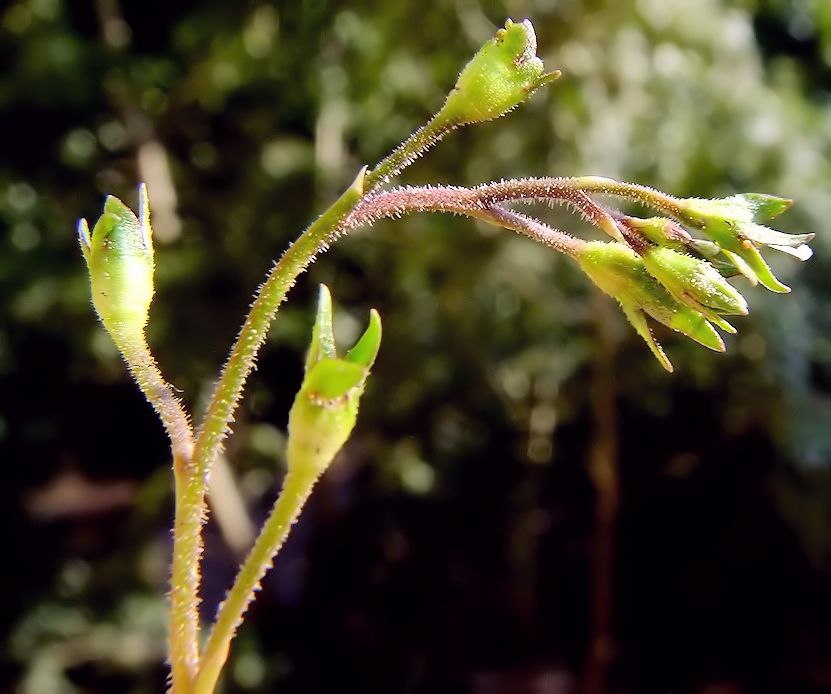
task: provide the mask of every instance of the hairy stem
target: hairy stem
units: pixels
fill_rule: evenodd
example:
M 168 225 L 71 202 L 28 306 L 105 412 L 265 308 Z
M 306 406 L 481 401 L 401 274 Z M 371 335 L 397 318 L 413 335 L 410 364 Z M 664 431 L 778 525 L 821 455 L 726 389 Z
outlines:
M 299 516 L 317 481 L 319 475 L 317 470 L 290 469 L 284 480 L 282 490 L 224 602 L 220 606 L 217 617 L 206 643 L 201 665 L 194 689 L 194 694 L 212 694 L 222 668 L 227 658 L 230 645 L 247 609 L 254 598 L 263 577 L 272 565 L 273 559 L 283 545 L 293 525 Z
M 320 252 L 343 232 L 386 216 L 393 216 L 412 211 L 444 211 L 483 219 L 517 230 L 561 251 L 574 254 L 582 242 L 523 215 L 495 209 L 496 203 L 512 199 L 557 198 L 578 209 L 587 217 L 614 225 L 614 220 L 586 196 L 561 185 L 530 186 L 532 179 L 521 181 L 515 190 L 506 182 L 472 189 L 460 188 L 406 188 L 362 197 L 368 180 L 400 167 L 402 160 L 394 152 L 388 159 L 390 163 L 381 162 L 372 173 L 359 178 L 331 208 L 322 214 L 289 248 L 271 270 L 259 290 L 214 390 L 206 415 L 197 435 L 193 454 L 194 474 L 184 492 L 187 503 L 199 507 L 199 512 L 189 519 L 188 532 L 198 534 L 205 515 L 205 480 L 211 464 L 228 432 L 246 380 L 254 366 L 256 356 L 265 339 L 274 315 L 294 282 Z M 417 134 L 412 137 L 425 142 L 431 137 Z M 415 146 L 405 148 L 399 150 L 415 151 Z
M 169 650 L 171 665 L 171 691 L 175 694 L 189 694 L 198 664 L 198 619 L 199 547 L 194 547 L 195 537 L 187 532 L 187 519 L 198 509 L 187 501 L 184 493 L 193 475 L 192 459 L 193 439 L 189 418 L 181 402 L 161 374 L 143 335 L 114 335 L 117 346 L 122 354 L 135 381 L 160 418 L 170 439 L 173 456 L 176 506 L 173 535 L 174 539 L 171 581 L 169 627 Z
M 449 187 L 405 188 L 363 196 L 365 180 L 359 177 L 351 188 L 295 241 L 272 269 L 260 289 L 223 370 L 196 440 L 193 457 L 195 474 L 190 477 L 180 498 L 186 507 L 199 510 L 183 519 L 182 535 L 196 540 L 188 548 L 198 560 L 201 549 L 200 531 L 205 515 L 205 482 L 210 466 L 226 436 L 245 383 L 276 312 L 294 282 L 318 254 L 342 233 L 385 217 L 396 216 L 415 211 L 452 213 L 482 220 L 526 235 L 543 244 L 574 257 L 586 243 L 534 219 L 501 207 L 499 203 L 515 200 L 552 200 L 568 205 L 602 228 L 618 233 L 614 220 L 582 192 L 573 188 L 563 179 L 508 181 L 471 188 Z M 262 577 L 270 567 L 316 482 L 317 474 L 290 473 L 273 511 L 220 610 L 207 642 L 195 687 L 196 694 L 207 694 L 212 691 L 228 653 L 229 646 Z M 392 154 L 388 164 L 380 164 L 372 174 L 384 180 L 401 165 L 403 155 Z
M 200 477 L 205 474 L 228 432 L 247 377 L 254 368 L 256 356 L 265 340 L 274 315 L 297 278 L 308 266 L 320 251 L 324 251 L 337 235 L 341 223 L 362 196 L 362 171 L 355 183 L 292 244 L 270 271 L 260 288 L 230 353 L 214 391 L 203 422 L 197 435 L 194 451 L 194 465 Z M 201 492 L 204 497 L 204 480 L 200 478 Z
M 365 175 L 365 190 L 370 191 L 387 181 L 412 163 L 457 126 L 443 118 L 439 120 L 438 116 L 434 116 L 431 120 L 414 132 L 402 143 Z
M 447 212 L 483 219 L 525 233 L 546 245 L 573 255 L 584 242 L 522 215 L 498 208 L 498 203 L 513 200 L 557 200 L 578 210 L 584 217 L 612 233 L 617 233 L 615 222 L 608 213 L 570 185 L 570 179 L 525 179 L 485 185 L 474 188 L 448 187 L 402 188 L 362 197 L 366 182 L 383 170 L 393 170 L 398 164 L 382 164 L 371 173 L 359 178 L 330 209 L 323 213 L 289 248 L 271 270 L 259 290 L 215 388 L 203 423 L 198 433 L 193 455 L 197 478 L 204 476 L 228 431 L 244 385 L 276 311 L 296 279 L 307 267 L 342 232 L 383 218 L 416 211 Z M 204 488 L 204 479 L 197 479 L 198 484 Z
M 575 190 L 619 197 L 650 206 L 676 218 L 683 217 L 683 213 L 678 203 L 678 199 L 663 192 L 647 186 L 618 181 L 603 177 L 589 176 L 568 179 Z
M 186 584 L 198 590 L 199 566 L 202 550 L 201 530 L 207 514 L 205 499 L 210 468 L 228 433 L 246 381 L 254 367 L 257 354 L 264 342 L 277 310 L 297 278 L 315 258 L 336 236 L 343 220 L 363 194 L 363 169 L 350 188 L 293 243 L 269 272 L 265 281 L 260 287 L 249 312 L 233 346 L 214 391 L 194 445 L 192 471 L 177 494 L 177 520 L 179 505 L 188 512 L 182 513 L 181 525 L 177 525 L 176 537 L 181 539 L 184 566 L 190 566 L 190 576 L 193 580 Z
M 495 205 L 471 216 L 529 237 L 544 245 L 559 251 L 572 257 L 576 257 L 585 245 L 585 241 L 571 236 L 528 216 Z
M 169 644 L 169 655 L 171 663 L 171 694 L 189 694 L 199 663 L 198 641 L 199 633 L 199 595 L 201 542 L 199 536 L 191 533 L 189 519 L 200 510 L 192 501 L 186 498 L 185 491 L 191 482 L 192 472 L 191 457 L 185 458 L 174 455 L 175 511 L 173 534 L 173 548 L 170 585 Z
M 472 188 L 452 186 L 403 187 L 369 195 L 360 202 L 346 220 L 346 227 L 357 227 L 385 217 L 396 217 L 413 212 L 443 212 L 478 218 L 526 235 L 543 244 L 572 256 L 579 252 L 586 243 L 529 217 L 505 209 L 499 204 L 514 201 L 546 201 L 562 204 L 575 210 L 587 220 L 617 240 L 624 240 L 613 217 L 584 193 L 571 185 L 571 179 L 549 178 L 545 179 L 519 179 L 487 184 Z

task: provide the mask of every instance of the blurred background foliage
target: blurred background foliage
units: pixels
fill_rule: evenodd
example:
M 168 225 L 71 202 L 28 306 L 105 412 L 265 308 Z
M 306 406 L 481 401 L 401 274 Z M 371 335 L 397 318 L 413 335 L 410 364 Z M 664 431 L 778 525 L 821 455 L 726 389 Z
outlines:
M 164 680 L 164 602 L 172 504 L 167 442 L 90 309 L 86 276 L 73 232 L 77 216 L 96 217 L 107 192 L 134 204 L 137 181 L 149 183 L 157 242 L 157 290 L 149 337 L 165 372 L 198 414 L 255 288 L 272 261 L 364 164 L 375 162 L 438 107 L 463 63 L 506 17 L 533 19 L 545 63 L 566 75 L 507 118 L 458 133 L 405 173 L 403 181 L 471 184 L 508 176 L 600 173 L 699 197 L 762 190 L 796 199 L 780 229 L 817 232 L 814 260 L 770 259 L 794 292 L 785 298 L 745 287 L 753 311 L 721 356 L 671 334 L 661 335 L 679 372 L 667 377 L 609 301 L 598 298 L 571 264 L 522 238 L 456 218 L 418 216 L 379 224 L 338 243 L 300 282 L 276 322 L 215 481 L 215 517 L 208 529 L 204 607 L 210 617 L 280 483 L 285 424 L 311 328 L 316 282 L 328 282 L 338 303 L 338 338 L 348 344 L 372 305 L 384 316 L 385 339 L 353 439 L 326 478 L 270 577 L 235 646 L 224 692 L 799 692 L 831 689 L 831 478 L 831 163 L 831 3 L 822 0 L 576 0 L 304 3 L 17 0 L 0 13 L 0 297 L 0 443 L 5 470 L 0 509 L 7 544 L 0 618 L 6 639 L 0 666 L 0 690 L 23 692 L 161 692 Z M 579 220 L 546 210 L 541 213 L 561 227 L 591 236 Z

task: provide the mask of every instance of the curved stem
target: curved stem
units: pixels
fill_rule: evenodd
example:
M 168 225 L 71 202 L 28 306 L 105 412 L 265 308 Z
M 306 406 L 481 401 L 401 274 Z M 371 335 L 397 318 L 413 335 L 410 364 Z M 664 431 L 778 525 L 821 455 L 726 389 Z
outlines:
M 192 472 L 184 478 L 181 487 L 177 484 L 177 537 L 182 539 L 179 545 L 182 551 L 181 566 L 190 567 L 187 585 L 189 589 L 198 590 L 199 566 L 202 550 L 201 530 L 207 514 L 205 499 L 210 468 L 228 432 L 246 380 L 254 367 L 256 356 L 263 343 L 277 310 L 297 278 L 315 258 L 336 237 L 342 221 L 361 198 L 365 171 L 362 170 L 350 188 L 293 243 L 269 272 L 265 281 L 260 287 L 250 310 L 233 346 L 216 385 L 193 448 Z M 174 554 L 174 570 L 177 565 L 177 554 Z M 180 505 L 183 510 L 180 519 L 179 510 Z
M 261 286 L 235 342 L 215 389 L 196 439 L 193 457 L 195 485 L 200 488 L 187 491 L 204 495 L 204 477 L 225 436 L 242 392 L 243 385 L 254 366 L 254 362 L 276 312 L 294 282 L 320 252 L 345 231 L 387 216 L 395 216 L 415 211 L 447 212 L 479 218 L 525 233 L 549 246 L 573 255 L 584 243 L 528 217 L 496 208 L 499 202 L 529 199 L 555 199 L 573 207 L 591 221 L 612 233 L 617 228 L 612 217 L 580 191 L 575 191 L 569 179 L 526 179 L 486 185 L 475 188 L 447 187 L 403 188 L 362 197 L 366 182 L 388 168 L 397 166 L 394 162 L 388 165 L 381 164 L 370 174 L 360 175 L 354 184 L 295 241 L 274 266 Z
M 169 627 L 169 650 L 171 665 L 171 691 L 176 694 L 188 694 L 198 666 L 198 610 L 199 558 L 198 537 L 188 532 L 188 518 L 198 510 L 194 505 L 187 502 L 184 492 L 193 475 L 192 459 L 193 437 L 188 416 L 172 388 L 164 379 L 146 342 L 144 334 L 136 335 L 112 335 L 136 383 L 159 416 L 170 439 L 173 456 L 176 504 L 173 536 L 174 540 L 171 580 Z
M 560 180 L 504 182 L 471 189 L 454 187 L 404 188 L 363 197 L 364 178 L 360 175 L 351 188 L 295 241 L 271 270 L 260 289 L 229 356 L 196 439 L 193 457 L 194 474 L 188 479 L 182 498 L 187 508 L 197 508 L 198 512 L 183 518 L 182 536 L 195 538 L 196 544 L 187 548 L 198 557 L 201 551 L 200 532 L 205 513 L 205 478 L 227 432 L 246 380 L 276 312 L 296 279 L 329 243 L 345 232 L 383 217 L 396 216 L 415 211 L 447 212 L 479 219 L 523 234 L 573 257 L 578 255 L 585 243 L 534 219 L 501 207 L 498 202 L 528 199 L 554 199 L 572 207 L 599 226 L 614 224 L 614 220 L 584 194 Z M 289 473 L 272 512 L 220 610 L 208 640 L 195 685 L 195 694 L 208 694 L 212 692 L 228 653 L 229 646 L 262 577 L 271 565 L 317 480 L 317 474 Z M 380 176 L 398 166 L 394 160 L 389 164 L 375 169 L 375 175 Z
M 212 694 L 222 668 L 227 658 L 230 645 L 248 607 L 253 600 L 262 578 L 271 567 L 273 559 L 284 543 L 292 526 L 297 520 L 319 477 L 317 470 L 294 470 L 290 468 L 285 478 L 281 492 L 273 507 L 271 512 L 224 602 L 220 606 L 217 618 L 206 643 L 203 657 L 194 688 L 194 694 Z
M 521 179 L 483 185 L 473 188 L 450 186 L 404 187 L 378 193 L 365 197 L 350 214 L 345 223 L 350 229 L 388 217 L 396 217 L 413 212 L 442 212 L 477 218 L 528 236 L 541 243 L 574 257 L 586 243 L 537 220 L 501 207 L 500 202 L 542 200 L 560 203 L 572 208 L 615 239 L 622 240 L 621 234 L 613 217 L 582 192 L 571 187 L 568 179 Z
M 437 114 L 431 120 L 414 132 L 394 150 L 367 173 L 365 180 L 365 189 L 369 191 L 386 182 L 395 175 L 411 164 L 457 126 Z
M 538 242 L 572 257 L 577 257 L 586 244 L 582 239 L 578 239 L 528 216 L 495 205 L 484 210 L 480 213 L 471 214 L 473 217 L 529 237 Z
M 325 250 L 337 234 L 341 223 L 360 199 L 363 192 L 363 169 L 353 185 L 292 244 L 270 271 L 260 288 L 229 355 L 213 393 L 206 415 L 197 435 L 194 450 L 194 465 L 199 477 L 204 476 L 228 432 L 228 428 L 240 398 L 245 381 L 254 367 L 256 355 L 265 340 L 274 315 L 297 278 L 321 251 Z M 202 494 L 204 497 L 204 479 L 198 479 L 202 486 Z
M 197 435 L 193 457 L 198 477 L 187 490 L 188 497 L 197 500 L 200 511 L 194 525 L 200 528 L 205 516 L 205 478 L 225 436 L 242 392 L 243 386 L 254 365 L 254 361 L 276 312 L 295 280 L 343 229 L 343 222 L 368 191 L 377 187 L 408 166 L 443 137 L 457 127 L 456 123 L 447 119 L 440 112 L 410 136 L 370 171 L 363 169 L 348 190 L 307 229 L 276 263 L 259 289 L 248 315 L 232 348 L 210 401 L 206 415 Z
M 593 176 L 586 176 L 567 179 L 576 190 L 620 197 L 653 207 L 673 217 L 683 217 L 683 212 L 678 203 L 678 199 L 651 187 L 637 184 L 633 184 L 603 177 Z
M 359 206 L 350 199 L 323 216 L 294 243 L 269 274 L 240 333 L 211 403 L 211 407 L 197 439 L 194 460 L 197 470 L 202 474 L 193 476 L 198 481 L 207 469 L 223 438 L 247 376 L 273 316 L 295 279 L 330 241 L 346 230 L 381 217 L 412 210 L 451 212 L 476 218 L 517 231 L 573 256 L 584 243 L 535 220 L 491 204 L 474 205 L 464 199 L 451 206 L 445 198 L 433 196 L 432 204 L 427 204 L 417 193 L 415 202 L 400 196 L 385 198 L 375 195 L 372 215 L 359 213 Z M 228 654 L 230 644 L 262 577 L 270 567 L 315 484 L 319 474 L 302 471 L 289 473 L 273 510 L 219 612 L 206 644 L 194 690 L 194 694 L 208 694 L 212 692 Z M 202 487 L 196 485 L 186 488 L 186 498 L 191 502 Z M 198 529 L 202 517 L 192 517 L 187 520 Z M 385 199 L 393 204 L 378 204 Z
M 188 416 L 170 384 L 165 381 L 148 346 L 143 334 L 132 336 L 113 334 L 114 342 L 122 355 L 133 378 L 146 398 L 158 415 L 169 437 L 174 456 L 186 459 L 190 458 L 193 444 L 191 427 Z

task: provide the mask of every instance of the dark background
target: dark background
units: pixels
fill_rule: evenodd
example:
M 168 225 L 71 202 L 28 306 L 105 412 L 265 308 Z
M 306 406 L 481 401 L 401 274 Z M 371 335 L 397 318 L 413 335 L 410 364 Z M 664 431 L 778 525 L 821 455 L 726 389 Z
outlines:
M 172 502 L 167 441 L 90 309 L 85 271 L 73 231 L 77 216 L 96 217 L 108 192 L 134 205 L 137 181 L 147 180 L 153 205 L 158 267 L 149 339 L 165 372 L 198 414 L 255 289 L 272 261 L 365 163 L 375 162 L 438 107 L 462 65 L 508 16 L 533 20 L 546 64 L 566 75 L 507 118 L 458 133 L 405 173 L 403 181 L 472 184 L 503 176 L 600 174 L 651 184 L 680 195 L 724 195 L 757 189 L 797 199 L 779 229 L 816 232 L 815 258 L 803 265 L 785 256 L 770 259 L 794 293 L 778 297 L 736 281 L 753 309 L 721 356 L 669 332 L 659 333 L 678 371 L 667 376 L 610 301 L 597 296 L 573 265 L 527 240 L 456 218 L 418 216 L 379 224 L 340 242 L 305 275 L 281 312 L 253 377 L 216 482 L 217 514 L 206 532 L 205 615 L 211 617 L 242 553 L 280 486 L 287 412 L 299 382 L 318 281 L 333 288 L 340 343 L 353 341 L 372 306 L 384 317 L 385 337 L 354 436 L 312 500 L 235 643 L 224 692 L 500 693 L 613 692 L 831 692 L 831 242 L 831 4 L 823 0 L 581 0 L 304 3 L 22 0 L 0 11 L 0 395 L 1 515 L 6 545 L 2 570 L 0 692 L 163 692 L 166 582 Z M 575 219 L 543 210 L 550 221 L 587 237 L 595 234 Z

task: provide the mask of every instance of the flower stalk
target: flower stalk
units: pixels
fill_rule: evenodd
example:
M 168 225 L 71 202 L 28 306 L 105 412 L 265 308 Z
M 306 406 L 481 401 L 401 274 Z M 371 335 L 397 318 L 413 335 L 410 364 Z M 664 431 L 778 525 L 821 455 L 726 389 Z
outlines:
M 546 73 L 543 63 L 536 55 L 537 45 L 535 30 L 529 20 L 517 23 L 507 19 L 504 27 L 498 30 L 493 38 L 485 43 L 461 72 L 453 89 L 448 95 L 442 108 L 423 126 L 416 131 L 366 175 L 366 188 L 368 192 L 389 180 L 413 162 L 445 136 L 457 128 L 498 118 L 513 110 L 542 86 L 557 79 L 562 74 L 558 71 Z
M 287 472 L 282 489 L 264 526 L 219 611 L 206 643 L 201 666 L 194 690 L 195 694 L 209 694 L 213 691 L 236 631 L 264 576 L 300 514 L 316 483 L 348 438 L 356 422 L 359 403 L 370 370 L 377 356 L 381 339 L 381 322 L 377 311 L 371 311 L 368 328 L 352 349 L 343 358 L 338 358 L 333 335 L 331 299 L 328 288 L 321 285 L 318 311 L 306 364 L 306 374 L 289 416 L 289 434 L 287 448 Z
M 314 259 L 342 234 L 385 218 L 416 212 L 440 212 L 464 216 L 517 232 L 571 258 L 603 292 L 613 297 L 664 368 L 673 368 L 647 322 L 648 317 L 718 352 L 726 348 L 715 327 L 734 334 L 735 330 L 723 316 L 745 316 L 748 303 L 724 278 L 722 265 L 775 292 L 790 291 L 772 273 L 759 252 L 765 245 L 806 261 L 812 234 L 787 235 L 760 224 L 789 208 L 791 200 L 755 193 L 714 200 L 677 198 L 652 188 L 594 176 L 571 178 L 552 177 L 505 180 L 473 187 L 437 186 L 380 188 L 454 129 L 502 117 L 560 74 L 543 69 L 532 23 L 507 21 L 465 66 L 440 110 L 372 169 L 363 168 L 342 195 L 303 232 L 274 265 L 258 291 L 219 377 L 194 440 L 187 411 L 162 376 L 144 337 L 153 295 L 154 257 L 147 190 L 141 186 L 138 217 L 118 199 L 109 197 L 91 233 L 85 219 L 78 225 L 79 243 L 89 271 L 93 304 L 137 383 L 159 415 L 172 443 L 176 495 L 169 646 L 173 694 L 209 694 L 214 691 L 237 629 L 262 580 L 320 478 L 352 433 L 366 380 L 377 355 L 381 337 L 380 317 L 372 310 L 367 331 L 344 357 L 337 356 L 332 328 L 332 307 L 328 289 L 322 287 L 303 382 L 290 412 L 286 475 L 281 493 L 220 609 L 200 659 L 198 647 L 198 602 L 203 525 L 207 516 L 206 493 L 211 466 L 229 432 L 246 383 L 275 315 L 291 287 Z M 514 203 L 561 204 L 604 233 L 611 241 L 585 241 L 511 208 Z M 639 219 L 595 202 L 594 195 L 624 198 L 652 208 L 664 216 Z
M 193 438 L 188 414 L 170 386 L 164 379 L 147 342 L 145 332 L 154 291 L 154 254 L 147 188 L 143 183 L 139 188 L 139 212 L 138 217 L 119 199 L 108 195 L 102 214 L 96 222 L 91 235 L 85 218 L 78 222 L 78 239 L 89 273 L 93 304 L 100 319 L 124 359 L 135 382 L 159 416 L 171 443 L 177 504 L 174 522 L 174 547 L 171 574 L 169 633 L 169 649 L 172 672 L 172 692 L 187 694 L 198 665 L 198 567 L 199 549 L 198 534 L 188 533 L 188 518 L 199 509 L 185 502 L 184 491 L 193 481 L 192 453 Z
M 345 221 L 349 228 L 387 217 L 397 217 L 412 212 L 446 212 L 479 219 L 522 233 L 577 260 L 580 266 L 601 290 L 617 299 L 630 322 L 666 370 L 674 369 L 646 323 L 646 315 L 718 352 L 726 349 L 714 326 L 732 335 L 737 330 L 723 317 L 747 315 L 747 302 L 714 266 L 712 256 L 726 252 L 725 241 L 694 239 L 678 220 L 691 224 L 686 202 L 651 188 L 595 177 L 574 178 L 535 178 L 506 180 L 470 188 L 451 186 L 403 187 L 371 194 L 360 202 Z M 525 215 L 504 208 L 510 202 L 545 202 L 568 206 L 612 238 L 613 243 L 587 243 Z M 651 206 L 675 218 L 640 219 L 604 208 L 590 198 L 588 192 L 625 197 Z M 756 234 L 757 244 L 767 239 L 774 248 L 801 249 L 813 234 L 789 235 L 764 227 Z M 780 198 L 756 194 L 752 196 L 734 196 L 748 206 L 757 205 L 757 210 L 777 213 L 785 207 Z M 791 253 L 799 257 L 810 257 L 809 249 Z M 762 284 L 775 288 L 763 275 Z

